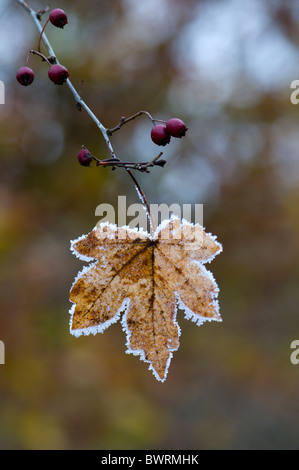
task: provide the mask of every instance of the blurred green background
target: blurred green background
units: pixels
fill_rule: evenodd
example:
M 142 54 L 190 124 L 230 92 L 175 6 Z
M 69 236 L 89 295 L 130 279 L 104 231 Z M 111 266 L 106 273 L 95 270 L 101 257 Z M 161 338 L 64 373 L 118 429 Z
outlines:
M 102 159 L 109 156 L 101 134 L 85 112 L 77 112 L 69 88 L 52 85 L 47 76 L 47 65 L 34 56 L 28 64 L 35 70 L 35 81 L 29 88 L 21 87 L 15 80 L 16 70 L 26 62 L 28 50 L 37 47 L 38 35 L 31 19 L 15 0 L 0 1 L 0 78 L 5 84 L 5 104 L 0 106 L 0 253 L 0 338 L 5 344 L 5 364 L 0 366 L 0 449 L 297 449 L 299 437 L 299 366 L 290 363 L 291 342 L 299 337 L 299 238 L 299 131 L 299 107 L 290 102 L 290 83 L 299 77 L 299 6 L 297 0 L 234 0 L 220 1 L 178 0 L 48 1 L 50 8 L 59 7 L 66 11 L 70 22 L 62 31 L 48 24 L 47 34 L 60 61 L 69 69 L 72 81 L 79 90 L 84 79 L 82 96 L 107 128 L 116 125 L 120 118 L 144 109 L 159 119 L 182 118 L 190 129 L 184 139 L 174 141 L 162 150 L 168 165 L 137 176 L 151 203 L 204 203 L 204 226 L 223 244 L 224 250 L 209 266 L 220 287 L 219 301 L 223 322 L 206 324 L 199 328 L 178 313 L 178 320 L 182 330 L 180 349 L 174 354 L 166 382 L 160 384 L 139 358 L 125 354 L 125 335 L 118 322 L 101 335 L 75 338 L 69 334 L 69 290 L 78 271 L 85 266 L 69 252 L 70 240 L 87 233 L 96 225 L 95 208 L 102 203 L 116 204 L 118 195 L 126 195 L 128 203 L 139 202 L 133 184 L 124 171 L 81 167 L 75 157 L 83 144 Z M 142 117 L 122 128 L 111 140 L 118 156 L 124 160 L 144 161 L 152 158 L 161 150 L 150 141 L 151 122 Z M 37 10 L 47 5 L 33 0 L 28 3 Z

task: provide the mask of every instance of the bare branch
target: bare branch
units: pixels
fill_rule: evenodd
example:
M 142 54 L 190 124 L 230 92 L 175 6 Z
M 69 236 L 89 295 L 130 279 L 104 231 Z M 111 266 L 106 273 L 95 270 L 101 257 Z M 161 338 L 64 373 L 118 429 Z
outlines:
M 96 161 L 96 165 L 106 167 L 111 166 L 113 170 L 117 167 L 122 167 L 128 169 L 137 170 L 137 171 L 149 173 L 149 167 L 158 166 L 162 167 L 166 164 L 166 160 L 159 160 L 163 153 L 162 152 L 152 160 L 148 162 L 125 162 L 114 158 L 106 159 L 101 160 L 96 157 L 92 155 L 90 156 Z
M 95 115 L 78 93 L 69 78 L 67 78 L 66 83 L 74 97 L 77 109 L 80 110 L 84 109 L 100 130 L 104 138 L 112 158 L 115 162 L 119 162 L 121 165 L 121 161 L 116 157 L 109 137 L 111 133 L 101 122 Z M 24 0 L 16 0 L 25 10 L 31 17 L 36 27 L 40 34 L 39 43 L 40 44 L 41 38 L 52 60 L 59 64 L 59 62 L 53 49 L 44 31 L 44 27 L 40 24 L 41 15 L 41 11 L 37 12 L 30 7 Z M 152 230 L 155 231 L 155 224 L 151 213 L 150 208 L 144 193 L 134 175 L 132 174 L 131 169 L 123 165 L 129 175 L 134 182 L 137 193 L 145 206 L 151 226 Z M 152 119 L 148 112 L 140 112 L 148 115 Z

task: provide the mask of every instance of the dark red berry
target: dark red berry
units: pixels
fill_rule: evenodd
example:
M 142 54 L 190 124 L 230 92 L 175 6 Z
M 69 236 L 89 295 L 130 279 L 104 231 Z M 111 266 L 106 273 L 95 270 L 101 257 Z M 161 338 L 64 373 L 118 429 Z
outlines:
M 79 163 L 83 166 L 89 166 L 92 161 L 92 157 L 90 153 L 87 149 L 84 148 L 80 150 L 78 154 L 78 159 Z
M 51 81 L 58 85 L 63 85 L 63 84 L 67 79 L 69 77 L 69 73 L 67 69 L 63 66 L 59 64 L 55 64 L 50 67 L 48 71 L 48 75 Z
M 24 86 L 28 86 L 29 85 L 33 82 L 34 78 L 34 73 L 32 69 L 28 67 L 24 66 L 23 66 L 17 71 L 16 78 L 19 83 Z
M 181 138 L 185 135 L 188 129 L 183 121 L 177 118 L 174 118 L 169 120 L 166 124 L 166 129 L 170 136 Z
M 63 28 L 68 22 L 67 16 L 63 10 L 59 9 L 55 9 L 51 11 L 49 17 L 51 23 L 55 26 L 61 28 Z
M 164 146 L 170 142 L 170 136 L 166 130 L 166 127 L 163 125 L 156 125 L 152 128 L 151 133 L 151 138 L 154 143 L 161 146 Z

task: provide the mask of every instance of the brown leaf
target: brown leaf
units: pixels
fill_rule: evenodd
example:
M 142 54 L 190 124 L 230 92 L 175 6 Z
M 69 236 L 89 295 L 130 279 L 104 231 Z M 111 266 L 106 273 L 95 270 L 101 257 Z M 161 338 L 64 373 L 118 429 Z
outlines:
M 118 320 L 123 311 L 122 325 L 127 335 L 127 352 L 139 355 L 142 360 L 150 363 L 150 368 L 158 380 L 165 381 L 173 351 L 178 350 L 180 330 L 176 320 L 177 308 L 184 310 L 187 317 L 199 325 L 208 320 L 221 321 L 217 301 L 218 287 L 213 277 L 203 264 L 212 260 L 222 249 L 220 244 L 198 224 L 194 225 L 184 220 L 180 221 L 177 217 L 173 217 L 160 225 L 152 237 L 146 232 L 105 223 L 100 224 L 87 235 L 72 242 L 72 250 L 81 260 L 90 261 L 96 259 L 95 263 L 85 268 L 78 276 L 71 289 L 70 299 L 74 304 L 71 310 L 71 333 L 76 336 L 101 332 Z

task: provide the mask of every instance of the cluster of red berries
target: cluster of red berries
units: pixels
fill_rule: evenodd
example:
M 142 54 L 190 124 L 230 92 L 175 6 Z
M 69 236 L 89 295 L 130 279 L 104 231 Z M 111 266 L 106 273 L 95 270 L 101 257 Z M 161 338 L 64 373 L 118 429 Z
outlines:
M 164 146 L 170 142 L 171 137 L 181 138 L 185 135 L 188 129 L 183 121 L 177 118 L 172 118 L 165 123 L 165 125 L 161 124 L 156 125 L 152 128 L 151 133 L 151 138 L 154 143 L 161 146 Z
M 173 118 L 167 121 L 159 121 L 164 123 L 154 125 L 151 131 L 151 138 L 154 143 L 160 146 L 164 146 L 170 142 L 171 137 L 180 138 L 184 136 L 188 130 L 184 122 L 181 119 Z M 49 63 L 48 78 L 56 84 L 61 85 L 65 82 L 69 76 L 68 70 L 63 66 L 53 62 L 57 60 L 53 58 L 48 59 L 39 52 L 35 51 L 30 51 L 41 56 Z M 46 24 L 50 21 L 55 26 L 62 29 L 68 22 L 67 16 L 63 10 L 57 8 L 51 11 L 42 31 L 44 31 Z M 20 67 L 16 74 L 16 78 L 19 83 L 24 86 L 30 85 L 34 80 L 34 71 L 26 65 L 27 66 Z M 92 161 L 92 156 L 88 150 L 83 147 L 78 154 L 79 163 L 83 166 L 89 166 Z
M 50 80 L 56 84 L 61 85 L 66 81 L 69 76 L 68 70 L 63 66 L 59 64 L 51 65 L 48 71 L 48 76 Z M 19 83 L 24 86 L 28 86 L 33 82 L 34 78 L 34 71 L 27 66 L 23 66 L 17 71 L 16 78 Z M 56 27 L 63 28 L 68 22 L 67 16 L 63 10 L 59 9 L 55 9 L 50 12 L 48 20 Z
M 181 138 L 185 135 L 188 129 L 185 124 L 181 119 L 173 118 L 164 123 L 166 125 L 160 124 L 154 126 L 151 131 L 151 138 L 154 143 L 161 146 L 164 146 L 170 142 L 171 137 Z M 80 165 L 87 167 L 92 163 L 93 158 L 90 152 L 84 147 L 79 151 L 77 157 Z

